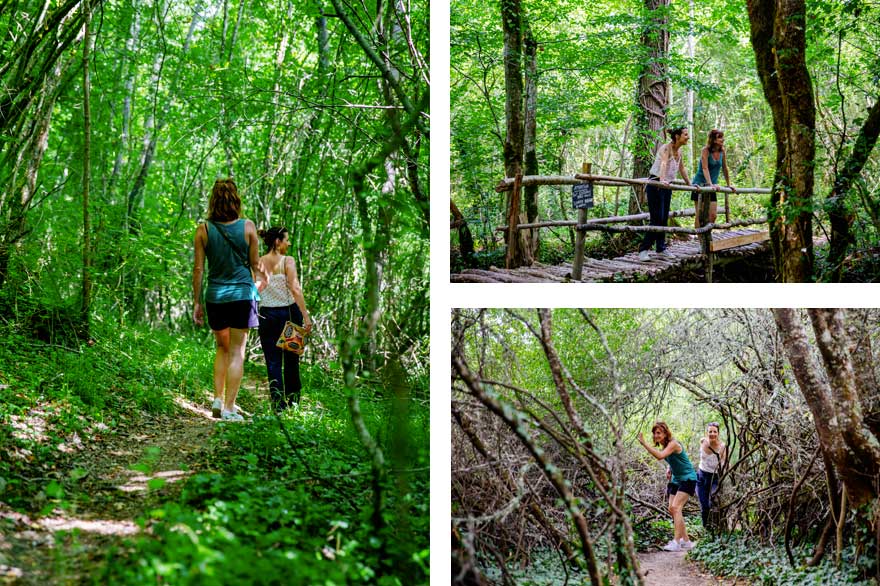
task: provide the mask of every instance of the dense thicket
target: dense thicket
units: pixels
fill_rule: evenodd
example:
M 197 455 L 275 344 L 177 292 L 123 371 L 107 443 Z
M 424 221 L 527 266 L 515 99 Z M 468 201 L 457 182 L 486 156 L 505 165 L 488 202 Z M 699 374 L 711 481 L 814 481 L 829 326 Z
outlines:
M 519 17 L 537 51 L 520 50 L 521 69 L 533 66 L 534 99 L 518 98 L 521 112 L 535 114 L 535 162 L 530 171 L 546 175 L 579 173 L 582 162 L 593 162 L 593 172 L 624 177 L 644 176 L 663 127 L 690 126 L 692 139 L 685 152 L 690 177 L 695 176 L 696 158 L 711 127 L 726 131 L 732 182 L 737 186 L 777 187 L 771 196 L 738 196 L 731 199 L 738 217 L 757 217 L 768 211 L 773 229 L 778 280 L 829 280 L 874 278 L 877 269 L 863 265 L 864 276 L 852 270 L 878 246 L 877 132 L 880 109 L 876 86 L 880 65 L 875 50 L 880 13 L 874 3 L 813 0 L 795 3 L 768 1 L 717 2 L 713 0 L 681 2 L 607 0 L 590 4 L 522 2 Z M 509 143 L 510 69 L 502 55 L 516 49 L 502 32 L 504 16 L 495 4 L 464 4 L 452 9 L 451 100 L 452 198 L 467 220 L 480 252 L 470 263 L 495 262 L 503 243 L 495 228 L 506 224 L 507 196 L 492 192 L 512 158 L 502 148 Z M 529 212 L 528 221 L 574 219 L 567 188 L 542 187 L 536 197 L 537 213 Z M 638 207 L 629 188 L 600 187 L 590 217 L 616 216 Z M 571 259 L 573 243 L 571 229 L 543 229 L 537 258 L 552 262 Z M 597 255 L 613 253 L 616 244 L 597 234 L 587 245 Z M 675 194 L 672 209 L 692 207 L 688 194 Z M 812 265 L 812 239 L 831 242 L 816 249 L 816 265 Z M 450 237 L 453 249 L 459 244 L 454 232 Z M 778 43 L 786 43 L 784 51 L 773 52 Z M 806 247 L 807 255 L 793 253 Z
M 369 315 L 364 357 L 370 364 L 388 354 L 418 357 L 426 330 L 427 252 L 427 5 L 381 4 L 379 14 L 367 14 L 360 5 L 283 2 L 253 4 L 221 2 L 191 4 L 172 2 L 93 3 L 91 82 L 92 201 L 90 206 L 94 287 L 93 314 L 108 319 L 181 328 L 190 322 L 192 237 L 197 222 L 204 217 L 210 187 L 216 177 L 234 176 L 242 192 L 246 214 L 261 228 L 275 223 L 288 226 L 303 282 L 328 353 Z M 34 299 L 47 308 L 76 305 L 81 276 L 83 119 L 81 78 L 82 4 L 75 2 L 55 6 L 18 2 L 0 11 L 4 63 L 0 73 L 4 97 L 2 127 L 0 283 L 6 299 Z
M 270 2 L 73 0 L 61 2 L 0 2 L 0 329 L 9 344 L 0 347 L 0 497 L 22 503 L 43 489 L 40 470 L 58 455 L 45 446 L 28 472 L 25 461 L 5 458 L 6 451 L 19 448 L 12 425 L 37 414 L 81 412 L 90 421 L 118 422 L 133 414 L 173 409 L 168 384 L 201 402 L 211 385 L 211 372 L 199 368 L 214 340 L 192 324 L 193 235 L 205 216 L 210 189 L 216 178 L 234 177 L 243 198 L 243 214 L 262 228 L 280 224 L 290 229 L 291 248 L 315 327 L 305 362 L 325 373 L 355 442 L 345 447 L 367 467 L 363 522 L 385 545 L 394 538 L 381 513 L 410 491 L 393 471 L 426 448 L 427 436 L 407 436 L 408 422 L 425 414 L 415 407 L 427 394 L 429 160 L 428 4 L 274 1 Z M 144 354 L 144 380 L 134 384 L 140 354 L 116 347 L 131 339 L 164 347 L 165 355 Z M 50 357 L 17 370 L 20 350 Z M 70 432 L 62 421 L 49 418 L 54 438 Z M 155 377 L 168 363 L 185 372 L 194 374 Z M 424 579 L 425 566 L 411 574 L 403 581 Z M 254 339 L 249 354 L 259 362 L 260 350 Z M 65 365 L 77 365 L 77 372 L 56 372 Z
M 731 457 L 723 473 L 710 531 L 734 536 L 752 548 L 767 543 L 792 567 L 814 566 L 829 558 L 846 561 L 854 575 L 877 576 L 878 441 L 880 437 L 876 356 L 880 314 L 874 310 L 732 310 L 459 310 L 453 316 L 452 454 L 453 536 L 456 577 L 464 583 L 487 583 L 512 571 L 516 565 L 556 559 L 556 575 L 582 567 L 596 585 L 607 575 L 616 575 L 624 583 L 641 583 L 630 543 L 646 548 L 669 536 L 654 526 L 667 518 L 664 470 L 634 441 L 639 430 L 647 434 L 654 420 L 666 420 L 693 460 L 707 422 L 719 420 Z M 692 529 L 697 536 L 704 530 L 695 514 Z M 732 544 L 727 559 L 756 554 L 738 554 Z

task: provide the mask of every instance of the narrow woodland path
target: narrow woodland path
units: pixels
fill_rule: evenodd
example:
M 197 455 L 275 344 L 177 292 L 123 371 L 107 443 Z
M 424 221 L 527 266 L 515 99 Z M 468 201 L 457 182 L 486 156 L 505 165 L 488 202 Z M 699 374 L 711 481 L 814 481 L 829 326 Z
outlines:
M 686 552 L 672 552 L 660 551 L 637 554 L 642 571 L 647 573 L 645 586 L 748 586 L 749 582 L 743 579 L 718 578 L 707 572 L 702 571 L 698 565 L 685 559 Z
M 37 518 L 15 512 L 0 503 L 0 584 L 32 585 L 41 584 L 71 584 L 86 581 L 109 547 L 140 531 L 137 519 L 149 519 L 150 511 L 163 503 L 177 499 L 185 478 L 210 466 L 210 438 L 216 423 L 206 405 L 198 405 L 178 397 L 175 401 L 178 407 L 173 414 L 147 415 L 118 429 L 92 437 L 56 471 L 59 484 L 76 477 L 76 486 L 61 498 L 69 506 L 54 509 L 50 514 Z M 62 543 L 55 544 L 57 531 L 68 531 Z M 47 499 L 40 494 L 37 501 Z M 145 530 L 150 531 L 147 520 Z

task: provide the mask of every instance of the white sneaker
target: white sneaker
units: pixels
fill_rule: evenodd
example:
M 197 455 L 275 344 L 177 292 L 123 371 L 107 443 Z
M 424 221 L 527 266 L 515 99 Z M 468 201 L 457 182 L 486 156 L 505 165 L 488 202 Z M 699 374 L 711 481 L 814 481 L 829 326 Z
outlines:
M 220 419 L 223 405 L 222 400 L 218 398 L 214 398 L 212 405 L 212 417 Z
M 241 415 L 234 411 L 222 410 L 222 420 L 226 421 L 241 422 L 245 420 Z
M 644 250 L 639 252 L 639 260 L 642 261 L 647 261 L 649 258 L 650 253 L 648 250 Z
M 665 551 L 674 552 L 678 552 L 682 550 L 681 545 L 674 539 L 671 541 L 662 548 Z
M 686 550 L 690 549 L 694 547 L 695 543 L 691 541 L 683 539 L 679 540 L 680 547 L 682 550 Z
M 656 254 L 659 256 L 669 259 L 673 259 L 677 257 L 674 255 L 666 250 Z

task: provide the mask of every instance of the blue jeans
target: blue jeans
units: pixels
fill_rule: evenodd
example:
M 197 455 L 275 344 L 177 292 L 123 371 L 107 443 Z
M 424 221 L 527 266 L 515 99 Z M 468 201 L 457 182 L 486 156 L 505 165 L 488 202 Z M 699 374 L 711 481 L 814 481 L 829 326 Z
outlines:
M 285 351 L 277 347 L 276 343 L 282 331 L 285 322 L 289 320 L 299 325 L 303 325 L 303 317 L 297 305 L 293 304 L 285 307 L 261 307 L 259 313 L 259 335 L 266 362 L 270 395 L 273 407 L 277 411 L 299 402 L 302 387 L 299 370 L 299 356 L 289 351 Z
M 646 194 L 650 217 L 649 224 L 655 226 L 667 226 L 671 202 L 672 191 L 668 189 L 664 189 L 649 185 L 646 188 Z M 661 232 L 646 232 L 639 248 L 640 251 L 649 250 L 656 242 L 656 252 L 662 252 L 665 248 L 665 233 Z
M 698 469 L 697 474 L 698 479 L 696 488 L 701 510 L 702 521 L 705 528 L 707 526 L 710 509 L 710 498 L 712 494 L 718 488 L 718 474 L 706 472 L 702 470 Z

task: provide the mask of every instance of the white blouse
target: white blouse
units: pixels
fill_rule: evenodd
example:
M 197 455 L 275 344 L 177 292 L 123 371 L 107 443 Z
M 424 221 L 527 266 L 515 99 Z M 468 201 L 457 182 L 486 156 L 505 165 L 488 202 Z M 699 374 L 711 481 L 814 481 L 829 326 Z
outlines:
M 283 257 L 281 262 L 277 263 L 282 272 L 273 273 L 269 278 L 267 287 L 260 293 L 261 298 L 260 307 L 285 307 L 294 304 L 295 301 L 287 285 L 287 278 L 284 270 L 286 265 L 286 257 Z

